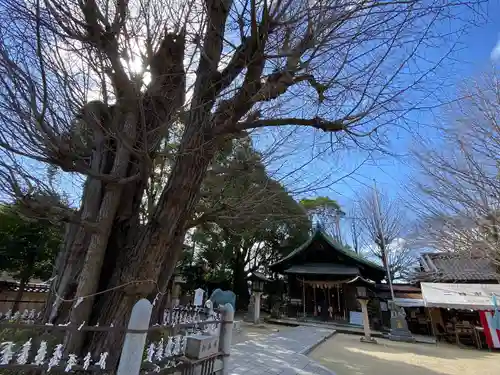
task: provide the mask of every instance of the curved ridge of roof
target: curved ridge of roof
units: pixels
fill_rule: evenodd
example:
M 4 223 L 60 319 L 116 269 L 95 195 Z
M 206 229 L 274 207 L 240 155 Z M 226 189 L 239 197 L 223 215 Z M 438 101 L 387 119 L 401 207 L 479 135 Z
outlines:
M 358 275 L 353 279 L 345 283 L 348 284 L 353 283 L 357 281 L 358 280 L 360 280 L 366 283 L 370 284 L 375 285 L 375 282 Z
M 367 259 L 364 257 L 349 249 L 348 249 L 343 245 L 323 232 L 321 230 L 321 233 L 323 237 L 331 246 L 336 248 L 341 251 L 345 255 L 355 259 L 368 266 L 373 267 L 385 272 L 386 271 L 384 267 Z
M 316 229 L 314 232 L 305 242 L 290 253 L 274 263 L 270 265 L 269 266 L 269 267 L 273 267 L 282 263 L 287 260 L 292 258 L 297 254 L 301 252 L 311 244 L 316 234 Z
M 336 249 L 345 255 L 362 263 L 366 265 L 380 270 L 385 272 L 385 268 L 371 261 L 349 249 L 345 248 L 345 246 L 341 244 L 337 241 L 329 236 L 318 226 L 315 229 L 313 233 L 306 242 L 305 242 L 289 254 L 278 261 L 270 265 L 269 267 L 273 267 L 282 263 L 292 258 L 307 248 L 313 241 L 317 236 L 323 238 L 328 244 Z

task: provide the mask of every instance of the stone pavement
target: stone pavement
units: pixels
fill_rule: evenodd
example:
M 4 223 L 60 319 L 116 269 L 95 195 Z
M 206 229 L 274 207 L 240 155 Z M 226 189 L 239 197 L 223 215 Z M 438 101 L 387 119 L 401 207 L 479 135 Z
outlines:
M 267 319 L 268 323 L 276 324 L 289 325 L 294 324 L 298 326 L 318 327 L 335 330 L 336 333 L 352 334 L 359 335 L 364 335 L 364 331 L 362 327 L 358 327 L 348 324 L 341 324 L 333 322 L 310 322 L 299 321 L 290 318 L 288 319 Z M 415 338 L 417 343 L 436 344 L 436 339 L 432 336 L 428 336 L 412 334 Z M 387 334 L 376 330 L 371 330 L 371 335 L 376 338 L 387 338 Z
M 336 375 L 305 355 L 313 349 L 313 348 L 334 334 L 335 330 L 313 327 L 304 327 L 303 326 L 280 332 L 278 332 L 257 340 L 252 340 L 237 344 L 231 347 L 231 354 L 229 358 L 229 364 L 228 375 Z

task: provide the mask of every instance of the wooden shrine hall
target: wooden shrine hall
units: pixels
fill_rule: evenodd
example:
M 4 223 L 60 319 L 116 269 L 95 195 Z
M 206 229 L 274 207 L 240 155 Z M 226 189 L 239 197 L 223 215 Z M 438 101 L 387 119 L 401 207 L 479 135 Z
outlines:
M 291 301 L 302 301 L 297 312 L 297 316 L 318 316 L 324 319 L 347 320 L 351 311 L 359 311 L 360 307 L 356 297 L 362 289 L 370 295 L 375 288 L 375 284 L 383 280 L 386 274 L 384 268 L 360 256 L 351 250 L 346 248 L 326 234 L 320 227 L 316 227 L 311 237 L 303 244 L 282 259 L 270 266 L 271 271 L 284 275 L 286 279 L 288 296 Z

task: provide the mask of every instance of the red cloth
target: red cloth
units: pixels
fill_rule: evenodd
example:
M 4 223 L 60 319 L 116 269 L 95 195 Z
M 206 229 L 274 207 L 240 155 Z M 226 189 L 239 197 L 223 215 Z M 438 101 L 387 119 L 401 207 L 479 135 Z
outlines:
M 489 348 L 500 348 L 500 330 L 495 329 L 491 327 L 491 323 L 493 311 L 489 310 L 483 310 L 479 312 L 479 313 L 482 326 L 484 330 L 485 335 L 487 344 Z

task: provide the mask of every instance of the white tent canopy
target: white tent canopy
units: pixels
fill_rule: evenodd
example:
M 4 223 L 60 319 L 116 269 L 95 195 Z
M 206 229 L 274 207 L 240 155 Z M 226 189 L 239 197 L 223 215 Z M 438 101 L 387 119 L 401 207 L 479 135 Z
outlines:
M 424 302 L 426 307 L 436 307 L 462 309 L 485 310 L 493 309 L 492 296 L 495 295 L 499 298 L 498 302 L 500 302 L 500 284 L 465 284 L 443 283 L 421 283 L 421 288 Z

